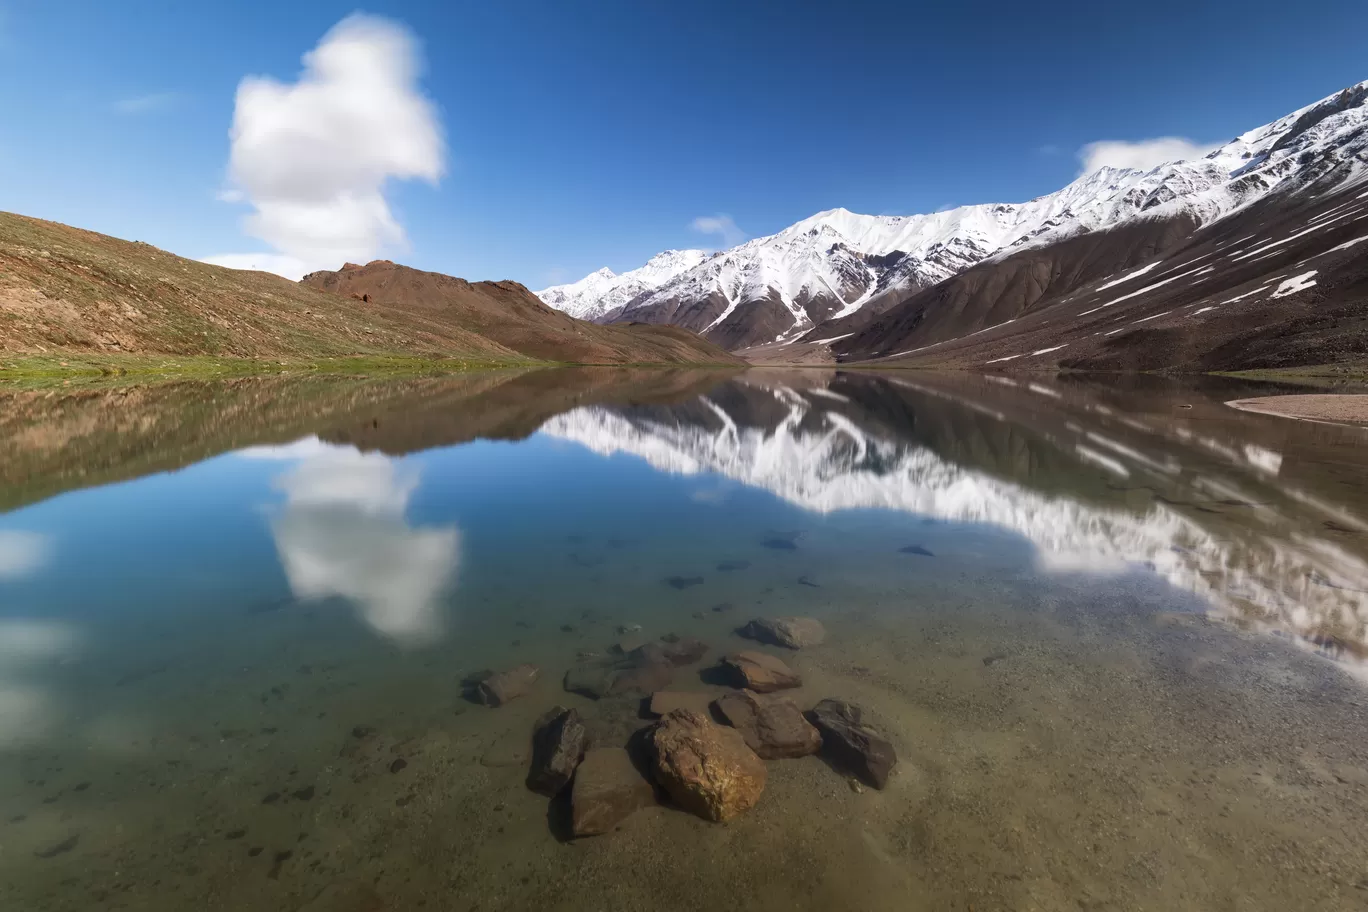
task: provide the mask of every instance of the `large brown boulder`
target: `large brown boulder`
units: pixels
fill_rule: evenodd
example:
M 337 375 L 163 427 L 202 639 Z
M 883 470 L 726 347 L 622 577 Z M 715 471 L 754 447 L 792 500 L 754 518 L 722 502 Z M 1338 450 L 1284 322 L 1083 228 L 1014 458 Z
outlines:
M 559 793 L 571 780 L 585 752 L 587 736 L 586 730 L 578 711 L 557 706 L 541 717 L 534 728 L 531 769 L 526 781 L 530 790 L 552 797 Z
M 479 683 L 475 690 L 476 697 L 480 702 L 493 707 L 498 707 L 526 693 L 538 679 L 540 671 L 536 665 L 524 664 L 503 672 L 492 674 Z
M 655 763 L 654 772 L 657 780 L 680 807 L 710 821 L 724 821 L 736 816 L 756 804 L 764 790 L 767 774 L 764 763 L 747 745 L 739 732 L 716 724 L 699 712 L 681 708 L 670 713 L 655 728 L 651 735 Z
M 598 835 L 608 832 L 638 809 L 651 805 L 655 800 L 653 788 L 637 769 L 625 748 L 608 747 L 592 749 L 586 752 L 576 772 L 571 792 L 572 833 L 576 836 Z
M 767 693 L 784 689 L 800 687 L 802 683 L 801 676 L 779 658 L 755 651 L 744 651 L 726 656 L 722 661 L 722 668 L 736 687 L 749 689 L 758 693 Z
M 815 754 L 822 745 L 821 735 L 804 717 L 798 707 L 786 698 L 775 696 L 763 696 L 748 690 L 724 695 L 715 702 L 719 712 L 743 737 L 750 748 L 763 759 L 795 758 Z
M 826 699 L 818 703 L 808 716 L 821 733 L 824 752 L 836 766 L 848 770 L 873 787 L 880 789 L 884 788 L 891 770 L 897 762 L 896 753 L 891 743 L 863 723 L 861 708 L 840 700 Z
M 815 619 L 804 617 L 754 618 L 738 631 L 740 635 L 760 642 L 797 649 L 818 645 L 824 641 L 826 633 L 822 624 Z

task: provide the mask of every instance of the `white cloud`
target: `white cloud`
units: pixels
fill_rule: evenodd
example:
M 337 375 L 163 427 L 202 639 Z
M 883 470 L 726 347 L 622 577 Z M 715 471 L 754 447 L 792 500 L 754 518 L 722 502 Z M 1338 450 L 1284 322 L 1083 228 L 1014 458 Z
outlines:
M 421 179 L 436 183 L 444 169 L 444 143 L 436 109 L 417 86 L 420 64 L 416 41 L 405 28 L 391 21 L 355 14 L 339 22 L 303 60 L 304 69 L 297 82 L 286 84 L 265 76 L 247 76 L 238 87 L 232 130 L 229 174 L 232 185 L 255 210 L 243 221 L 246 232 L 272 246 L 279 260 L 252 259 L 293 273 L 369 260 L 386 248 L 404 246 L 406 236 L 383 195 L 388 179 Z M 227 255 L 212 258 L 213 262 L 232 266 Z
M 177 92 L 160 92 L 137 96 L 128 97 L 114 101 L 113 110 L 117 113 L 131 115 L 151 113 L 173 107 L 183 101 L 183 96 Z
M 265 253 L 240 253 L 216 255 L 203 258 L 201 262 L 233 269 L 262 271 L 276 274 L 296 282 L 314 269 L 300 259 L 288 255 Z
M 0 530 L 0 580 L 17 580 L 37 572 L 50 562 L 53 550 L 52 542 L 49 536 L 43 534 L 16 530 Z
M 1161 164 L 1174 161 L 1200 159 L 1217 148 L 1220 144 L 1203 144 L 1181 137 L 1160 137 L 1153 139 L 1134 141 L 1100 141 L 1087 144 L 1078 151 L 1079 159 L 1082 164 L 1082 173 L 1090 173 L 1103 167 L 1130 168 L 1147 171 Z
M 715 234 L 720 236 L 725 247 L 733 247 L 746 239 L 746 234 L 740 230 L 730 215 L 724 214 L 718 214 L 711 216 L 702 216 L 695 218 L 691 224 L 692 230 L 705 234 Z
M 443 602 L 456 580 L 460 557 L 460 534 L 455 526 L 412 528 L 404 518 L 408 502 L 418 483 L 417 471 L 404 471 L 400 463 L 381 453 L 363 453 L 352 447 L 301 442 L 260 456 L 279 456 L 292 450 L 308 455 L 276 480 L 286 496 L 285 509 L 272 522 L 272 531 L 287 579 L 295 596 L 302 599 L 344 598 L 355 606 L 363 620 L 378 633 L 402 645 L 419 645 L 436 640 L 444 631 Z

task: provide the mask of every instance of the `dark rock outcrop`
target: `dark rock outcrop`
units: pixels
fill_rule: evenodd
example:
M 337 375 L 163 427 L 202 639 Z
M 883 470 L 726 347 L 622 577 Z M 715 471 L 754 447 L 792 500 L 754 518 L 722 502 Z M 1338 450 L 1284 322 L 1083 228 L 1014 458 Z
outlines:
M 881 789 L 886 785 L 888 777 L 897 760 L 896 753 L 891 743 L 862 723 L 862 711 L 857 707 L 841 700 L 827 699 L 820 702 L 809 714 L 809 718 L 821 733 L 824 753 L 840 768 L 848 770 L 873 787 Z
M 530 790 L 552 797 L 559 793 L 572 779 L 586 749 L 586 730 L 577 710 L 557 706 L 542 716 L 534 727 L 532 764 L 526 782 Z

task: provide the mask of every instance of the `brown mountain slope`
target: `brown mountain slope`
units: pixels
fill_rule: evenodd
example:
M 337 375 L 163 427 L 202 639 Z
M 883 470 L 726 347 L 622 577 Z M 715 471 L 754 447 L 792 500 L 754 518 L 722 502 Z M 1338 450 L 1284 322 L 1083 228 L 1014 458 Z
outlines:
M 0 353 L 92 352 L 287 358 L 307 358 L 400 353 L 514 359 L 517 353 L 448 321 L 388 313 L 347 298 L 322 293 L 267 273 L 232 270 L 185 259 L 140 242 L 131 242 L 47 221 L 0 212 Z
M 907 298 L 868 325 L 832 345 L 838 359 L 925 366 L 1043 369 L 1222 371 L 1368 363 L 1368 186 L 1360 184 L 1318 197 L 1270 198 L 1192 233 L 1186 221 L 1156 219 L 1077 238 L 978 265 L 937 286 Z
M 548 310 L 515 283 L 470 283 L 389 265 L 391 271 L 442 280 L 427 285 L 475 290 L 458 296 L 463 302 L 479 298 L 479 305 L 450 307 L 444 293 L 425 303 L 382 306 L 264 273 L 226 269 L 183 258 L 151 246 L 14 214 L 0 212 L 0 355 L 85 354 L 131 354 L 306 360 L 355 356 L 407 356 L 505 361 L 682 362 L 735 363 L 735 359 L 683 329 L 600 328 Z
M 419 319 L 449 320 L 505 347 L 537 359 L 583 363 L 688 362 L 739 363 L 738 359 L 687 330 L 671 326 L 632 324 L 604 326 L 578 320 L 548 306 L 521 284 L 510 281 L 472 283 L 438 273 L 422 271 L 379 259 L 364 266 L 349 264 L 339 271 L 319 271 L 304 277 L 302 285 L 369 301 L 370 307 Z

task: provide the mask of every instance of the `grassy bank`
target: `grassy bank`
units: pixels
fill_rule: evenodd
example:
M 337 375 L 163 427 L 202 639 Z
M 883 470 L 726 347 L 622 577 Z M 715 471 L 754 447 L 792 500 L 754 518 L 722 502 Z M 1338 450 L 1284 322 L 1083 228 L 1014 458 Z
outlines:
M 1212 372 L 1216 375 L 1251 380 L 1287 383 L 1319 388 L 1334 388 L 1344 386 L 1360 387 L 1368 384 L 1368 364 L 1332 364 L 1303 366 L 1287 368 L 1218 372 Z
M 0 358 L 0 387 L 17 389 L 146 383 L 167 380 L 230 378 L 285 375 L 355 377 L 391 376 L 396 377 L 416 377 L 515 367 L 549 366 L 548 362 L 467 358 L 430 358 L 407 356 L 362 356 L 312 359 L 270 359 L 224 358 L 202 355 L 179 356 L 159 355 L 92 355 L 22 356 Z

